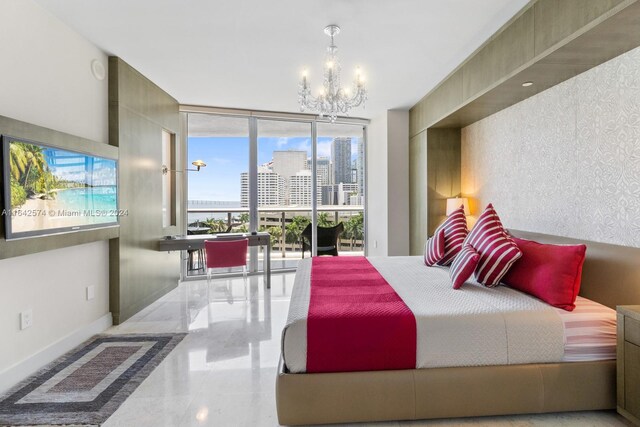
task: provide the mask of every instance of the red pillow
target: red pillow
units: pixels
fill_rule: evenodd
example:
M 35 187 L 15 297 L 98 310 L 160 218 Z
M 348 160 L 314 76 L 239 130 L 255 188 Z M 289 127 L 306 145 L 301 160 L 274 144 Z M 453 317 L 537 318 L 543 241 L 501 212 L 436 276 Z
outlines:
M 544 244 L 533 241 L 512 237 L 522 252 L 522 258 L 517 261 L 503 278 L 503 282 L 513 288 L 525 292 L 538 298 L 553 306 L 572 312 L 575 307 L 575 301 L 580 289 L 582 268 L 585 259 L 586 245 L 560 245 Z
M 473 273 L 476 268 L 480 258 L 480 256 L 470 245 L 466 245 L 456 256 L 453 261 L 450 268 L 450 277 L 453 285 L 453 289 L 459 289 L 464 283 Z
M 464 208 L 462 205 L 450 214 L 444 222 L 440 225 L 436 231 L 444 230 L 445 244 L 443 258 L 436 263 L 441 266 L 446 266 L 450 265 L 454 258 L 460 251 L 462 249 L 463 243 L 468 233 L 466 217 L 464 213 Z
M 425 265 L 430 266 L 436 265 L 444 256 L 445 252 L 445 229 L 438 229 L 435 233 L 431 238 L 429 238 L 425 245 L 424 261 Z
M 464 241 L 464 245 L 471 245 L 480 255 L 480 259 L 477 267 L 475 271 L 475 276 L 478 281 L 488 287 L 493 287 L 498 285 L 504 276 L 515 262 L 521 257 L 521 253 L 516 244 L 504 229 L 500 220 L 492 204 L 489 204 L 480 216 L 473 228 Z

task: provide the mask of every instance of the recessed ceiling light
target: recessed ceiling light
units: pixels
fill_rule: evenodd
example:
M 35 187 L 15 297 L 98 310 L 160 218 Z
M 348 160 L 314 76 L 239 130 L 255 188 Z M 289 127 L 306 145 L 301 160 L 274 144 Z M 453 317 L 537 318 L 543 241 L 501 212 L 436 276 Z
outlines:
M 533 85 L 533 82 L 531 81 L 525 81 L 527 82 L 523 82 L 522 85 L 524 87 L 528 87 Z

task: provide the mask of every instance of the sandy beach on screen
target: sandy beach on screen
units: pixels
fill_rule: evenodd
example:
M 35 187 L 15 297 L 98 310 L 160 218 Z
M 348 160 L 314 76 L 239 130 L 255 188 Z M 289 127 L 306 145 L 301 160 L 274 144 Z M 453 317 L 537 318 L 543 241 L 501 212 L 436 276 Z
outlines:
M 65 209 L 63 205 L 58 200 L 52 199 L 48 200 L 36 198 L 27 200 L 24 205 L 13 210 L 12 231 L 15 233 L 37 230 L 70 227 L 98 223 L 101 218 L 90 216 L 84 216 L 82 210 L 73 210 Z

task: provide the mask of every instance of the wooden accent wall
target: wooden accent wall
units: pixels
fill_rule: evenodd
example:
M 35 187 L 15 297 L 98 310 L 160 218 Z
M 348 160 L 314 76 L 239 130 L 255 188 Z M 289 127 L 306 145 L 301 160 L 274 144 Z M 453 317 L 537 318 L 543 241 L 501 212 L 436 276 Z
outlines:
M 162 228 L 162 129 L 176 134 L 176 144 L 180 146 L 178 102 L 118 57 L 109 57 L 109 110 L 110 144 L 119 147 L 120 157 L 119 184 L 120 209 L 128 210 L 128 215 L 121 218 L 120 239 L 110 240 L 110 310 L 117 325 L 177 286 L 180 274 L 180 252 L 166 253 L 156 251 L 157 240 L 166 235 L 180 233 L 180 227 Z M 173 173 L 176 189 L 182 189 L 182 173 Z M 177 211 L 177 224 L 182 224 L 182 212 L 179 205 Z M 183 150 L 176 146 L 176 155 L 180 156 Z M 183 163 L 178 156 L 175 163 L 179 165 Z M 181 200 L 180 193 L 175 199 Z
M 424 131 L 409 139 L 409 193 L 410 207 L 409 211 L 410 245 L 410 255 L 419 255 L 424 249 L 427 233 L 427 188 L 426 184 L 427 180 L 427 133 Z
M 454 191 L 444 191 L 444 183 L 450 183 L 460 191 L 460 129 L 562 82 L 640 45 L 640 3 L 636 0 L 537 0 L 530 3 L 435 88 L 410 109 L 410 115 L 410 245 L 412 254 L 422 253 L 424 240 L 444 216 L 444 199 L 458 194 Z M 521 85 L 526 81 L 532 81 L 534 85 L 526 88 Z
M 539 0 L 532 3 L 517 15 L 410 110 L 410 137 L 430 127 L 463 127 L 479 120 L 598 65 L 639 45 L 640 33 L 636 28 L 640 21 L 640 4 L 635 0 Z M 522 88 L 521 83 L 528 80 L 534 81 L 534 85 L 528 88 Z
M 410 254 L 415 255 L 423 254 L 427 236 L 432 235 L 435 229 L 445 217 L 446 205 L 446 198 L 459 196 L 461 190 L 460 175 L 461 154 L 460 129 L 428 129 L 411 138 L 409 144 L 410 202 L 415 203 L 410 210 Z

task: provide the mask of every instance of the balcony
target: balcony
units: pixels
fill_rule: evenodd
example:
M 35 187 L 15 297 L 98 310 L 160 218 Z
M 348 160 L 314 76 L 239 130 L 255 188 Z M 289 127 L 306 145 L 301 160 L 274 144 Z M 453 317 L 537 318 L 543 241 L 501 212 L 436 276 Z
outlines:
M 301 207 L 277 207 L 272 206 L 258 208 L 258 230 L 269 232 L 271 236 L 271 270 L 290 269 L 296 268 L 298 260 L 311 256 L 309 252 L 302 253 L 300 235 L 307 224 L 311 222 L 311 208 L 307 206 Z M 230 232 L 249 232 L 249 208 L 222 207 L 216 208 L 206 207 L 198 208 L 198 201 L 189 201 L 187 231 L 191 234 L 212 234 Z M 340 238 L 338 248 L 340 256 L 364 255 L 364 210 L 362 205 L 326 205 L 317 207 L 319 226 L 331 226 L 343 221 L 345 229 Z M 199 276 L 205 274 L 199 259 L 190 259 L 187 276 Z M 262 263 L 263 255 L 261 251 L 257 254 L 258 263 Z

